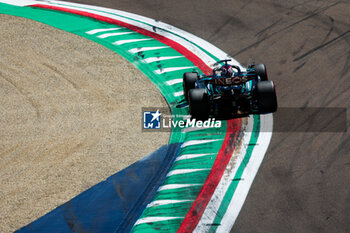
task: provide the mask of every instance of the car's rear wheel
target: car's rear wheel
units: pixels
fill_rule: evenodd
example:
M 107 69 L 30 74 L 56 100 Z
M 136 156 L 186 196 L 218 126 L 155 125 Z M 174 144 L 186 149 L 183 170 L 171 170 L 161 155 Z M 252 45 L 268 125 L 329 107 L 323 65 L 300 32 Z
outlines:
M 183 74 L 183 87 L 185 99 L 188 101 L 188 96 L 189 90 L 194 89 L 195 87 L 195 82 L 199 80 L 199 76 L 198 73 L 194 72 L 187 72 Z
M 209 102 L 207 93 L 206 89 L 203 88 L 199 89 L 190 89 L 188 95 L 190 112 L 191 116 L 197 120 L 204 120 L 208 119 L 209 115 Z
M 257 84 L 257 101 L 258 105 L 259 113 L 263 114 L 266 113 L 271 113 L 276 111 L 277 109 L 277 98 L 276 93 L 275 86 L 273 81 L 262 81 Z
M 255 66 L 254 64 L 255 72 L 258 76 L 260 76 L 261 81 L 267 81 L 268 79 L 267 70 L 265 64 L 256 64 Z

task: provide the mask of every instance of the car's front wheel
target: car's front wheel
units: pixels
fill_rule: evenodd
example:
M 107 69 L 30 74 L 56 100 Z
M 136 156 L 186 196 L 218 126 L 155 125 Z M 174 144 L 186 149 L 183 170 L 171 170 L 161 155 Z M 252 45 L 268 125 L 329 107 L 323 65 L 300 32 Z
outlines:
M 254 64 L 255 72 L 258 76 L 260 76 L 261 81 L 267 81 L 268 79 L 267 70 L 265 64 L 256 64 L 255 66 Z

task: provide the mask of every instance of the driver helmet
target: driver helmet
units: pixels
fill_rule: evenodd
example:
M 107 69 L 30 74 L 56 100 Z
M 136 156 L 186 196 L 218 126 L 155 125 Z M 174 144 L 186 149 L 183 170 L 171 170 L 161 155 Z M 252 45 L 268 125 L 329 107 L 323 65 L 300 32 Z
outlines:
M 233 70 L 231 66 L 227 66 L 223 67 L 222 75 L 225 77 L 232 77 L 233 75 Z

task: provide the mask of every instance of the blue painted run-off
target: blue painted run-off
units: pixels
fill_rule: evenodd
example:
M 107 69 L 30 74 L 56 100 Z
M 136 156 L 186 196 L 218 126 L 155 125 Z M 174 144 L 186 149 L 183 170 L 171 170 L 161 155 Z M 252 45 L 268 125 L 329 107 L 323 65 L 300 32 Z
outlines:
M 170 167 L 173 163 L 179 151 L 181 144 L 177 143 L 163 146 L 153 153 L 110 177 L 106 180 L 96 185 L 64 204 L 16 232 L 27 233 L 49 232 L 51 233 L 74 232 L 129 232 L 134 224 L 142 213 L 155 194 L 157 190 L 162 183 Z

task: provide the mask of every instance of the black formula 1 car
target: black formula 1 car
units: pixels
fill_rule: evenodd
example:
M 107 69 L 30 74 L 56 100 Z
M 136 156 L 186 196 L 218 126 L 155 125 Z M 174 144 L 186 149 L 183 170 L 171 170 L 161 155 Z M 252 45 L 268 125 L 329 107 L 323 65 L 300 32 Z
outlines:
M 183 74 L 183 86 L 185 99 L 188 101 L 190 110 L 192 117 L 198 120 L 205 120 L 210 117 L 214 117 L 218 119 L 227 119 L 245 116 L 252 114 L 263 114 L 275 112 L 277 109 L 277 100 L 275 86 L 273 81 L 269 81 L 265 64 L 253 64 L 249 65 L 246 71 L 242 71 L 238 66 L 228 64 L 229 59 L 219 61 L 214 65 L 219 66 L 213 69 L 212 75 L 206 75 L 193 72 L 187 72 Z

